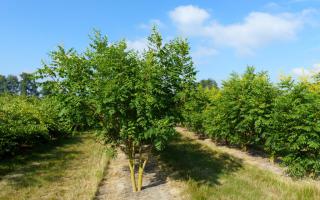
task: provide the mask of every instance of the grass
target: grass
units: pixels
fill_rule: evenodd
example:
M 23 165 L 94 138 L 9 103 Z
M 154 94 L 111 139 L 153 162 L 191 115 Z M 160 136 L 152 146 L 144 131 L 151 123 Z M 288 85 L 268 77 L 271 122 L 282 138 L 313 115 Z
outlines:
M 77 199 L 82 200 L 92 199 L 95 194 L 99 183 L 103 175 L 104 169 L 111 155 L 104 146 L 96 142 L 93 135 L 89 133 L 84 133 L 73 137 L 61 139 L 46 145 L 41 145 L 11 159 L 0 161 L 0 200 L 12 200 L 17 199 L 21 200 L 26 199 L 30 200 L 37 199 Z
M 168 171 L 172 179 L 180 181 L 186 186 L 185 194 L 187 199 L 204 200 L 211 200 L 215 199 L 228 200 L 257 200 L 261 199 L 266 200 L 309 200 L 316 200 L 320 199 L 320 185 L 314 182 L 300 181 L 294 181 L 288 178 L 280 177 L 268 171 L 264 171 L 248 164 L 244 164 L 241 160 L 224 153 L 210 149 L 207 147 L 189 139 L 179 136 L 160 154 L 160 159 L 165 167 Z

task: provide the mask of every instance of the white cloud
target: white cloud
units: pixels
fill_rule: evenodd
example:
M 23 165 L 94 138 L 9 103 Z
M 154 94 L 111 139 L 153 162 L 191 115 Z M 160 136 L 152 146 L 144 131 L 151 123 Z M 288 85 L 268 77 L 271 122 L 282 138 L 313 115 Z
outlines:
M 196 29 L 198 28 L 202 29 L 203 25 L 203 22 L 210 18 L 210 14 L 207 11 L 196 6 L 190 5 L 186 5 L 188 6 L 180 6 L 169 12 L 169 15 L 172 20 L 176 25 L 179 30 L 183 33 L 192 34 L 196 34 L 200 31 Z
M 188 6 L 181 6 L 177 7 L 172 11 L 169 14 L 170 16 L 174 21 L 175 22 L 179 24 L 197 24 L 202 23 L 202 22 L 210 17 L 209 13 L 207 11 L 196 6 L 190 5 L 186 5 Z
M 292 71 L 294 75 L 301 77 L 309 77 L 313 75 L 313 74 L 320 73 L 320 64 L 314 64 L 311 68 L 307 69 L 309 68 L 302 67 L 294 68 Z
M 213 38 L 216 43 L 232 47 L 236 49 L 238 53 L 245 54 L 251 54 L 256 48 L 264 45 L 271 42 L 279 40 L 289 40 L 295 38 L 296 34 L 298 30 L 303 24 L 300 19 L 290 14 L 283 14 L 275 16 L 267 13 L 257 12 L 252 12 L 246 17 L 242 23 L 227 25 L 215 24 L 208 28 L 208 32 Z
M 125 41 L 127 42 L 128 49 L 132 49 L 137 51 L 142 52 L 142 51 L 147 49 L 148 45 L 148 41 L 144 38 L 139 38 L 141 39 L 133 40 L 129 40 Z
M 240 22 L 229 24 L 222 24 L 212 19 L 206 10 L 192 5 L 186 6 L 179 6 L 169 13 L 171 19 L 182 34 L 189 36 L 194 36 L 203 37 L 213 41 L 216 45 L 230 47 L 236 50 L 237 53 L 242 54 L 251 54 L 258 48 L 272 42 L 279 41 L 291 40 L 295 38 L 298 32 L 307 22 L 307 17 L 313 12 L 310 10 L 304 10 L 299 13 L 288 13 L 272 14 L 264 12 L 251 12 Z

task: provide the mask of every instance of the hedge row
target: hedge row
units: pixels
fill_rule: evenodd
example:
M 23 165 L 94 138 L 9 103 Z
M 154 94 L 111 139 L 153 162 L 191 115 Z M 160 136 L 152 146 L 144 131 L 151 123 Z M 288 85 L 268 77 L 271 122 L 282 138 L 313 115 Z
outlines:
M 319 90 L 314 89 L 318 82 L 305 81 L 295 82 L 289 78 L 282 80 L 279 84 L 275 85 L 271 83 L 266 72 L 256 73 L 253 67 L 249 67 L 243 75 L 232 74 L 230 78 L 222 83 L 221 89 L 211 88 L 213 89 L 203 88 L 200 86 L 192 92 L 190 98 L 186 104 L 184 110 L 184 121 L 185 125 L 197 132 L 205 134 L 217 141 L 240 146 L 245 150 L 249 147 L 258 148 L 262 149 L 270 155 L 271 161 L 278 157 L 288 168 L 288 173 L 293 176 L 300 177 L 304 176 L 317 177 L 320 175 L 320 95 Z
M 69 132 L 69 128 L 68 124 L 64 122 L 63 118 L 59 114 L 59 104 L 52 98 L 39 99 L 34 97 L 30 97 L 11 95 L 1 95 L 0 98 L 0 157 L 6 155 L 11 155 L 15 154 L 17 150 L 23 146 L 30 146 L 50 139 Z

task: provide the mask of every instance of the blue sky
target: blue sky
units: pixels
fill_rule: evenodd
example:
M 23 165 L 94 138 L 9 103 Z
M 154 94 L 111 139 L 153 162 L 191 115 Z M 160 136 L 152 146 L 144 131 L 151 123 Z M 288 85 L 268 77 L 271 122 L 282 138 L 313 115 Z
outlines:
M 52 1 L 32 0 L 26 1 L 0 0 L 0 74 L 13 74 L 17 75 L 24 71 L 31 72 L 41 66 L 41 60 L 49 61 L 48 52 L 55 49 L 57 45 L 63 44 L 67 48 L 73 47 L 80 51 L 84 50 L 89 42 L 88 35 L 95 28 L 100 30 L 109 37 L 110 41 L 126 38 L 130 47 L 139 50 L 145 48 L 146 43 L 145 39 L 149 32 L 152 24 L 157 24 L 165 40 L 178 36 L 186 37 L 190 40 L 192 54 L 198 74 L 198 79 L 211 78 L 220 81 L 227 78 L 232 71 L 242 73 L 247 65 L 254 65 L 259 70 L 265 70 L 269 72 L 272 80 L 276 82 L 281 74 L 304 75 L 320 71 L 320 0 L 282 0 L 276 1 L 254 0 L 239 0 L 183 1 L 124 1 L 70 0 L 66 1 L 58 0 Z

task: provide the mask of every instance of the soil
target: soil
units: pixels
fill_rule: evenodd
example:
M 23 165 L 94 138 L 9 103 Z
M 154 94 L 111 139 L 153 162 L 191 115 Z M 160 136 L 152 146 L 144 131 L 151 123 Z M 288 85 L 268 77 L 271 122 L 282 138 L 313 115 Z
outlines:
M 128 160 L 125 154 L 119 149 L 116 158 L 111 161 L 108 168 L 105 176 L 100 185 L 95 198 L 97 200 L 164 200 L 182 200 L 181 196 L 182 190 L 182 184 L 170 179 L 166 175 L 159 167 L 157 160 L 153 157 L 150 158 L 145 168 L 145 172 L 143 178 L 143 186 L 142 191 L 138 192 L 132 192 L 130 177 L 130 171 L 128 165 Z

